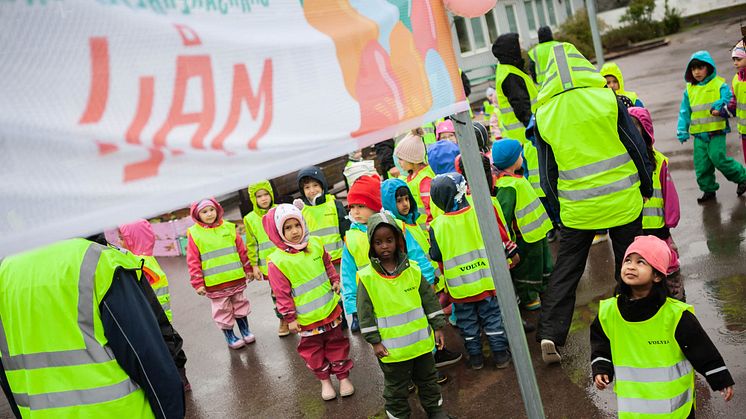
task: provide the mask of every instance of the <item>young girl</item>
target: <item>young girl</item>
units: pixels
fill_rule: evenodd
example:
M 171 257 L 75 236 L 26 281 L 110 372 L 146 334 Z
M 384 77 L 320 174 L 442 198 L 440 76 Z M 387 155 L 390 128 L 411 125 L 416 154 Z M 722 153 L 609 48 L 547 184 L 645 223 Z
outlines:
M 425 145 L 421 136 L 410 133 L 398 144 L 394 152 L 402 168 L 408 173 L 406 181 L 414 197 L 420 216 L 416 223 L 425 229 L 433 219 L 430 208 L 430 183 L 435 176 L 435 174 L 432 169 L 425 160 Z
M 331 257 L 325 249 L 321 237 L 311 236 L 301 212 L 302 202 L 296 199 L 297 207 L 289 204 L 282 204 L 270 210 L 262 220 L 265 231 L 278 249 L 273 252 L 268 267 L 270 284 L 275 294 L 277 309 L 288 323 L 291 332 L 300 334 L 301 338 L 297 349 L 306 364 L 321 382 L 322 400 L 333 400 L 337 395 L 330 379 L 331 374 L 335 374 L 340 383 L 339 388 L 342 398 L 354 394 L 354 388 L 348 376 L 354 362 L 349 357 L 349 341 L 342 331 L 342 310 L 339 304 L 339 276 L 333 267 Z
M 247 319 L 250 309 L 250 304 L 243 292 L 246 287 L 246 280 L 253 281 L 253 269 L 248 258 L 244 244 L 233 223 L 223 220 L 223 209 L 217 201 L 211 198 L 202 200 L 192 205 L 191 215 L 196 224 L 188 229 L 187 261 L 191 284 L 199 295 L 208 297 L 211 302 L 213 319 L 218 327 L 222 330 L 229 348 L 238 349 L 255 341 L 255 337 L 250 331 Z M 233 328 L 237 322 L 242 339 L 235 336 Z
M 595 386 L 600 390 L 606 389 L 615 377 L 619 417 L 638 417 L 642 414 L 657 415 L 673 418 L 694 417 L 694 370 L 703 375 L 712 389 L 721 392 L 726 402 L 732 398 L 734 382 L 720 354 L 697 320 L 692 306 L 668 297 L 664 283 L 665 275 L 670 263 L 670 252 L 665 242 L 654 236 L 638 236 L 625 252 L 621 272 L 622 281 L 618 295 L 600 302 L 598 315 L 591 326 L 590 337 L 592 351 L 591 362 Z

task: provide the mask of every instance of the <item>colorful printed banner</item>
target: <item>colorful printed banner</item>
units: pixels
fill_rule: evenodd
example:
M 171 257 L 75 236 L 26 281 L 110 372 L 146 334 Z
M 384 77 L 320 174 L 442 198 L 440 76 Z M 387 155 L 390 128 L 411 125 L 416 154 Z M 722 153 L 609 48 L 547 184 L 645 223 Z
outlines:
M 447 17 L 441 1 L 367 0 L 5 0 L 0 3 L 0 174 L 0 257 L 59 239 L 89 234 L 140 217 L 146 217 L 184 206 L 198 198 L 236 191 L 257 180 L 279 176 L 374 143 L 426 122 L 467 108 L 453 50 Z

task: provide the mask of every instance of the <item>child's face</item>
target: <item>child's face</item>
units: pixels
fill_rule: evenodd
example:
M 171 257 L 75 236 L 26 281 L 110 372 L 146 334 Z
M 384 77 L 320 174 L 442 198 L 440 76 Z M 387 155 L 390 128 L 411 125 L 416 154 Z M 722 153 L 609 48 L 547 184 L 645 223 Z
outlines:
M 635 290 L 640 291 L 649 291 L 654 283 L 663 279 L 656 275 L 653 268 L 643 257 L 636 253 L 631 253 L 624 259 L 621 271 L 621 275 L 623 282 Z
M 705 65 L 693 65 L 691 69 L 692 75 L 695 80 L 699 82 L 703 81 L 707 76 L 707 66 Z
M 208 225 L 214 223 L 217 217 L 217 211 L 215 207 L 211 206 L 207 206 L 198 211 L 198 215 L 201 222 Z
M 306 180 L 303 186 L 303 192 L 306 198 L 311 201 L 316 197 L 322 194 L 323 190 L 322 185 L 318 181 L 314 180 Z
M 399 195 L 401 196 L 396 196 L 396 206 L 397 210 L 401 215 L 405 215 L 409 214 L 410 210 L 410 205 L 409 196 L 407 195 Z
M 410 162 L 400 159 L 399 162 L 401 166 L 404 170 L 408 172 L 412 172 L 416 170 L 416 164 L 411 162 Z
M 447 132 L 442 132 L 439 139 L 442 140 L 446 140 L 450 141 L 454 143 L 457 143 L 457 139 L 455 133 Z
M 606 75 L 605 78 L 607 83 L 607 87 L 611 88 L 614 91 L 616 91 L 620 88 L 619 83 L 616 77 L 611 75 Z
M 375 255 L 383 262 L 395 260 L 397 248 L 396 237 L 392 228 L 387 225 L 381 225 L 374 232 L 371 245 L 372 244 Z
M 255 196 L 257 204 L 261 209 L 269 209 L 272 202 L 272 198 L 268 191 L 264 190 L 265 189 L 261 189 L 256 192 Z
M 357 222 L 361 224 L 367 223 L 369 218 L 376 212 L 369 208 L 364 205 L 358 204 L 351 204 L 350 207 L 350 214 L 353 219 Z
M 303 237 L 303 229 L 301 224 L 298 220 L 294 218 L 290 218 L 284 222 L 283 227 L 283 234 L 286 240 L 292 243 L 296 244 L 300 243 Z
M 746 58 L 742 58 L 734 57 L 733 60 L 734 66 L 735 66 L 737 70 L 742 70 L 740 69 L 746 68 Z

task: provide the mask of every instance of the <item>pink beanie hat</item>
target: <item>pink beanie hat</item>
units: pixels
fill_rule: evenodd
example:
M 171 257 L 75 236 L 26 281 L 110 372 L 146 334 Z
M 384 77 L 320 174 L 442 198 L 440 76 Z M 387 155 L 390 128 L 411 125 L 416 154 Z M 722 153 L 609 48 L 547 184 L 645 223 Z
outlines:
M 450 119 L 449 119 L 442 122 L 437 125 L 436 134 L 436 138 L 439 140 L 442 133 L 450 132 L 455 134 L 455 129 L 453 123 Z
M 309 238 L 309 231 L 301 211 L 303 204 L 299 199 L 295 199 L 294 205 L 288 204 L 281 204 L 277 206 L 274 215 L 275 226 L 283 242 L 290 247 L 300 251 L 307 247 Z M 298 220 L 303 230 L 303 236 L 300 243 L 293 243 L 288 241 L 284 234 L 284 223 L 290 219 L 294 219 Z
M 671 259 L 671 252 L 666 242 L 652 235 L 645 236 L 637 236 L 625 252 L 624 259 L 630 254 L 634 253 L 638 254 L 642 257 L 655 269 L 665 275 L 668 272 Z
M 422 138 L 419 135 L 407 134 L 395 148 L 394 153 L 399 159 L 412 163 L 423 163 L 425 158 L 425 145 Z
M 746 48 L 744 45 L 744 40 L 740 40 L 733 49 L 732 52 L 732 58 L 746 58 Z
M 196 209 L 198 213 L 200 211 L 207 206 L 210 206 L 215 207 L 215 206 L 214 202 L 210 199 L 202 199 L 198 204 Z

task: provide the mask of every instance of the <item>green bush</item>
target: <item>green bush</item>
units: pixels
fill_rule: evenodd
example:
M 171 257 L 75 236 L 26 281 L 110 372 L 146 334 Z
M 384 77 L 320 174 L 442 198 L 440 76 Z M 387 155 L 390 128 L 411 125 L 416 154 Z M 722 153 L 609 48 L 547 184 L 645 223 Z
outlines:
M 623 16 L 620 19 L 621 22 L 628 22 L 632 25 L 636 25 L 644 23 L 648 23 L 652 22 L 652 14 L 655 8 L 655 0 L 632 0 Z
M 617 28 L 612 29 L 602 35 L 602 41 L 605 48 L 609 50 L 616 50 L 625 48 L 631 44 L 659 37 L 664 35 L 664 28 L 662 22 L 652 21 L 653 22 L 632 24 Z
M 595 55 L 588 16 L 585 9 L 581 9 L 568 19 L 559 27 L 558 31 L 555 35 L 555 39 L 559 41 L 568 42 L 574 44 L 581 53 L 589 59 L 595 58 Z M 597 23 L 599 31 L 603 32 L 607 26 L 601 19 L 597 19 Z
M 681 11 L 674 7 L 670 7 L 667 0 L 665 0 L 664 5 L 664 16 L 662 22 L 663 27 L 665 35 L 676 33 L 681 29 L 682 22 L 682 18 Z

